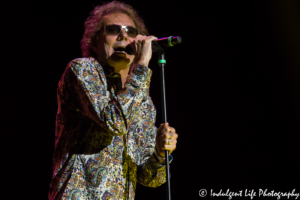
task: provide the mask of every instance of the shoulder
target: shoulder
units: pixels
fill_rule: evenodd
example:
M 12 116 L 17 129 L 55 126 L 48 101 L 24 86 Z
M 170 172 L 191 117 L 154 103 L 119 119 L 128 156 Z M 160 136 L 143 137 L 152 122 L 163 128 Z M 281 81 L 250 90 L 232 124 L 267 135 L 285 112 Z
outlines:
M 101 79 L 105 79 L 105 75 L 102 67 L 96 59 L 92 57 L 88 57 L 90 58 L 77 58 L 70 61 L 65 69 L 65 70 L 60 81 L 60 82 L 64 82 L 64 80 L 79 79 L 83 80 L 84 79 L 88 79 L 94 77 L 100 77 Z
M 65 74 L 71 73 L 77 75 L 75 76 L 83 78 L 86 77 L 100 77 L 101 79 L 105 79 L 105 74 L 103 68 L 100 64 L 95 58 L 91 57 L 87 58 L 76 58 L 69 62 L 65 70 Z
M 99 63 L 95 58 L 91 57 L 87 58 L 78 58 L 74 59 L 68 63 L 66 70 L 73 70 L 71 71 L 78 72 L 84 70 L 90 70 L 94 68 L 94 69 L 98 68 L 102 68 Z

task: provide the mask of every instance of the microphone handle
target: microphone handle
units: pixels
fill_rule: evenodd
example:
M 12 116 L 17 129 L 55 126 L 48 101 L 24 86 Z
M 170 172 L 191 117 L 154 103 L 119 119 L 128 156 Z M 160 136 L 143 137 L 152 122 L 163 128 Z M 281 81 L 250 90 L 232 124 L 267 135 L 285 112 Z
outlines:
M 165 52 L 164 51 L 163 47 L 166 47 L 173 46 L 173 45 L 181 43 L 182 40 L 180 36 L 169 36 L 171 37 L 160 38 L 152 41 L 152 52 L 155 54 L 160 55 Z M 133 51 L 130 45 L 127 45 L 125 49 L 125 51 L 127 54 L 134 55 Z
M 164 49 L 154 40 L 152 42 L 152 52 L 159 55 L 160 54 L 164 53 Z M 125 49 L 125 52 L 130 55 L 134 55 L 132 47 L 129 45 L 127 45 Z

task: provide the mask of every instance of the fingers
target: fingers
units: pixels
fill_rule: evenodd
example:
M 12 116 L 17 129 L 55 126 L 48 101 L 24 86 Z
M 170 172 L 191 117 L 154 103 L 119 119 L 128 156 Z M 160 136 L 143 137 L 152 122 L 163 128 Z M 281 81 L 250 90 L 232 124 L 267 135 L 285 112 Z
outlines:
M 136 39 L 133 39 L 138 41 L 141 40 L 149 40 L 151 41 L 159 38 L 156 37 L 151 35 L 149 36 L 147 36 L 139 34 L 134 38 Z
M 167 145 L 172 145 L 177 143 L 177 140 L 174 138 L 168 138 L 166 139 L 162 139 L 160 143 L 161 143 L 162 146 Z
M 153 36 L 151 36 L 137 35 L 135 39 L 132 41 L 130 40 L 131 43 L 130 44 L 133 50 L 133 52 L 135 56 L 135 62 L 142 65 L 147 66 L 148 66 L 150 60 L 152 56 L 152 51 L 151 44 L 153 40 L 157 39 L 157 37 Z
M 175 129 L 174 128 L 169 126 L 169 123 L 164 123 L 163 125 L 162 123 L 158 129 L 158 132 L 162 134 L 158 137 L 161 137 L 161 139 L 165 139 L 172 138 L 176 139 L 178 138 L 178 134 L 177 134 Z
M 170 154 L 176 149 L 176 145 L 165 145 L 162 149 L 162 150 L 167 151 L 169 151 L 169 155 Z
M 135 39 L 133 40 L 129 39 L 131 47 L 134 48 L 132 49 L 137 51 L 133 53 L 140 52 L 139 50 L 143 50 L 142 49 L 145 45 L 148 46 L 150 45 L 153 40 L 157 39 L 157 37 L 153 36 L 148 36 L 140 35 L 141 34 L 137 35 Z
M 158 129 L 157 141 L 157 145 L 161 151 L 164 150 L 168 150 L 170 154 L 171 153 L 176 149 L 176 147 L 178 135 L 176 132 L 176 130 L 172 127 L 169 126 L 169 123 L 164 123 L 163 125 L 162 123 Z

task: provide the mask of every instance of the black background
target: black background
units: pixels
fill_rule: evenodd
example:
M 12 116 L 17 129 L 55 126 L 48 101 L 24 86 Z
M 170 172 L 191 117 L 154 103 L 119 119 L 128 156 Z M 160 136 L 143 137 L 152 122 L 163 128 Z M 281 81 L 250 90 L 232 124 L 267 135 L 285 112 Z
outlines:
M 177 147 L 173 154 L 174 159 L 171 165 L 171 173 L 172 199 L 199 199 L 199 189 L 219 191 L 219 189 L 235 191 L 249 189 L 265 189 L 286 192 L 299 189 L 299 151 L 300 71 L 300 1 L 195 1 L 187 0 L 182 2 L 166 1 L 133 1 L 124 1 L 137 9 L 144 20 L 151 35 L 162 37 L 179 34 L 183 40 L 182 44 L 168 49 L 166 53 L 166 86 L 168 122 L 176 129 L 179 135 Z M 18 179 L 28 194 L 36 199 L 47 199 L 52 170 L 52 157 L 54 146 L 55 119 L 57 107 L 56 92 L 58 82 L 68 62 L 77 57 L 81 57 L 80 42 L 83 32 L 83 24 L 93 7 L 102 2 L 94 0 L 78 1 L 13 1 L 12 9 L 6 9 L 6 23 L 2 26 L 5 36 L 1 39 L 9 44 L 5 51 L 8 55 L 3 58 L 4 64 L 1 82 L 2 106 L 4 111 L 2 150 L 9 160 L 17 162 L 8 168 L 17 170 L 18 178 L 9 177 L 9 182 L 15 184 Z M 157 109 L 157 125 L 161 124 L 161 112 L 159 74 L 157 63 L 157 59 L 154 55 L 150 65 L 153 72 L 150 94 Z M 135 199 L 165 199 L 165 185 L 154 189 L 138 185 Z

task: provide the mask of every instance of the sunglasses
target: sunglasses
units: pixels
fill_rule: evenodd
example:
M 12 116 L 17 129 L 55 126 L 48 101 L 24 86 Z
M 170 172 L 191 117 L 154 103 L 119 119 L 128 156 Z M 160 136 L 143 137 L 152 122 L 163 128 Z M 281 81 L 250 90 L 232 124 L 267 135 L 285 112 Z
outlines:
M 124 28 L 128 36 L 134 38 L 139 34 L 139 30 L 138 29 L 131 26 L 124 26 L 118 25 L 112 24 L 114 25 L 106 25 L 104 28 L 105 33 L 108 35 L 113 35 L 115 36 L 120 34 L 123 28 Z

